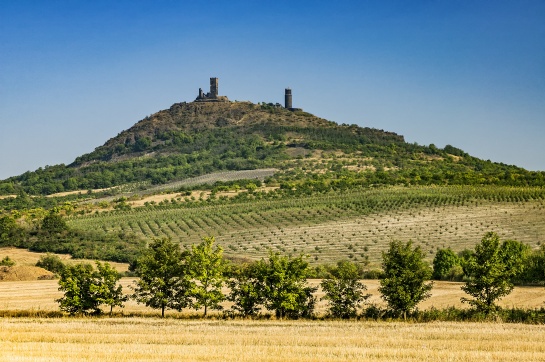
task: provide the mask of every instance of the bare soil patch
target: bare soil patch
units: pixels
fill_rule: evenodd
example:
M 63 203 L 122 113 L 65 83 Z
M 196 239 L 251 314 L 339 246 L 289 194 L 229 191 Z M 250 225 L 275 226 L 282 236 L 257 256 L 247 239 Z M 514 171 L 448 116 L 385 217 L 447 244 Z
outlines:
M 143 206 L 147 203 L 172 202 L 173 199 L 179 202 L 185 202 L 185 198 L 191 198 L 197 200 L 201 198 L 206 200 L 211 196 L 211 192 L 207 190 L 195 190 L 189 195 L 177 193 L 163 193 L 155 195 L 143 196 L 138 200 L 131 200 L 127 202 L 134 207 L 138 207 Z M 233 190 L 229 191 L 216 192 L 216 198 L 224 197 L 231 198 L 236 196 L 242 192 L 247 192 L 247 189 L 242 189 L 238 191 Z M 277 187 L 261 187 L 256 190 L 256 192 L 261 192 L 263 191 L 268 192 L 279 188 Z
M 78 190 L 74 191 L 69 191 L 57 193 L 49 195 L 46 196 L 48 197 L 59 197 L 71 195 L 76 194 L 83 194 L 89 192 L 86 190 Z M 109 190 L 114 188 L 103 188 L 101 189 L 95 189 L 89 190 L 93 193 L 96 193 Z

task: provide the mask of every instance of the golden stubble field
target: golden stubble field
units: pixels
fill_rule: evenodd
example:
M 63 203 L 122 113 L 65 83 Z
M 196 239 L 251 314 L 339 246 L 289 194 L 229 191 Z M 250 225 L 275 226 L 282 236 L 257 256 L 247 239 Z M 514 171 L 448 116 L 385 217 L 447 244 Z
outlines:
M 112 318 L 90 319 L 68 318 L 58 319 L 4 318 L 0 321 L 0 361 L 221 361 L 545 361 L 545 326 L 491 323 L 461 323 L 441 322 L 422 324 L 392 322 L 292 321 L 187 320 L 148 318 Z
M 545 361 L 545 326 L 497 323 L 470 323 L 436 322 L 426 324 L 390 322 L 334 321 L 225 320 L 181 318 L 158 318 L 158 312 L 129 301 L 123 313 L 141 313 L 144 317 L 86 318 L 0 318 L 0 361 L 235 361 Z M 55 299 L 61 297 L 56 280 L 0 281 L 0 310 L 17 310 L 54 311 L 59 309 Z M 421 309 L 433 307 L 461 306 L 460 297 L 464 295 L 460 288 L 460 283 L 436 282 L 431 298 L 420 305 Z M 517 287 L 511 295 L 501 301 L 504 307 L 514 306 L 531 308 L 544 306 L 545 288 L 531 287 L 525 288 Z M 371 302 L 380 303 L 377 280 L 364 280 L 372 296 Z M 38 255 L 23 253 L 15 254 L 9 251 L 21 264 L 34 262 Z M 122 283 L 127 294 L 134 278 L 123 278 Z M 324 313 L 326 305 L 320 301 L 317 312 Z M 318 284 L 319 280 L 311 280 L 311 284 Z M 183 314 L 196 314 L 192 310 Z

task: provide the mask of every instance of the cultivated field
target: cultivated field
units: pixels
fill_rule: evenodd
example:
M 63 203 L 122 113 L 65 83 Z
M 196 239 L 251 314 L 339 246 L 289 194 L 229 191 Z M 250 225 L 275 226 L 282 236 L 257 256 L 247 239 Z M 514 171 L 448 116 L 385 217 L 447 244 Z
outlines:
M 545 326 L 490 323 L 430 323 L 426 324 L 370 322 L 312 321 L 258 321 L 184 320 L 147 318 L 79 319 L 1 318 L 0 323 L 2 334 L 0 341 L 0 361 L 7 361 L 231 361 L 473 361 L 545 361 Z
M 114 196 L 103 197 L 98 199 L 87 201 L 87 203 L 98 203 L 102 201 L 111 201 L 123 197 L 148 197 L 145 195 L 154 195 L 160 192 L 173 192 L 183 187 L 189 187 L 206 184 L 212 185 L 217 182 L 225 182 L 236 181 L 246 179 L 250 179 L 263 181 L 267 177 L 274 175 L 278 170 L 274 168 L 268 168 L 264 169 L 217 172 L 189 178 L 179 181 L 170 182 L 166 184 L 149 187 L 149 182 L 140 182 L 114 187 L 109 189 L 117 190 L 118 194 Z M 50 196 L 61 196 L 82 191 L 75 191 L 70 193 L 59 193 Z M 138 190 L 139 186 L 143 186 L 148 187 L 144 190 Z M 92 192 L 100 192 L 108 189 L 99 189 Z M 162 201 L 163 199 L 158 200 Z
M 344 258 L 363 263 L 368 258 L 372 266 L 380 266 L 381 252 L 386 250 L 390 240 L 413 241 L 425 251 L 431 260 L 438 248 L 450 247 L 456 251 L 474 247 L 488 230 L 497 232 L 503 240 L 509 238 L 526 243 L 535 248 L 545 241 L 545 190 L 540 188 L 494 187 L 454 187 L 418 187 L 412 188 L 394 187 L 379 189 L 355 190 L 277 199 L 266 198 L 235 202 L 165 202 L 163 206 L 144 207 L 131 210 L 72 216 L 67 220 L 70 226 L 85 230 L 121 231 L 142 236 L 149 239 L 155 237 L 169 237 L 181 243 L 185 247 L 201 241 L 202 236 L 215 236 L 218 243 L 224 247 L 226 255 L 258 259 L 266 255 L 269 249 L 286 254 L 308 254 L 312 263 L 333 263 Z

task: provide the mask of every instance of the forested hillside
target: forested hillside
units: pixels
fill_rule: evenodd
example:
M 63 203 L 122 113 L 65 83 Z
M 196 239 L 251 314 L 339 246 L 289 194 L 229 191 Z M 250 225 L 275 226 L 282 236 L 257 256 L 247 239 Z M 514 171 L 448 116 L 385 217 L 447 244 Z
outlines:
M 294 181 L 301 181 L 311 178 L 338 178 L 340 171 L 362 185 L 378 185 L 480 184 L 499 185 L 540 186 L 545 184 L 544 172 L 530 172 L 518 167 L 481 160 L 471 156 L 461 150 L 449 145 L 444 148 L 406 143 L 403 137 L 394 133 L 351 125 L 339 125 L 302 111 L 292 112 L 272 104 L 254 104 L 247 102 L 229 102 L 225 103 L 180 103 L 147 117 L 88 154 L 80 156 L 70 165 L 47 166 L 0 182 L 0 195 L 11 195 L 23 192 L 32 195 L 47 195 L 67 191 L 109 188 L 115 186 L 138 183 L 138 187 L 143 188 L 218 171 L 233 170 L 245 170 L 274 167 L 279 169 L 278 178 Z

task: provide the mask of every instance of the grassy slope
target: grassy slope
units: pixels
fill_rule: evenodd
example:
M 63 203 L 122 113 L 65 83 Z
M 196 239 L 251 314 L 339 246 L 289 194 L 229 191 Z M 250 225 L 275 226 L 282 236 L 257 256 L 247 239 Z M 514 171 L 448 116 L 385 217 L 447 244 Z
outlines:
M 43 256 L 47 255 L 47 253 L 34 252 L 23 249 L 16 248 L 12 247 L 0 247 L 0 260 L 7 256 L 15 262 L 17 266 L 35 266 L 39 259 Z M 60 258 L 66 263 L 72 264 L 83 263 L 89 263 L 90 261 L 86 259 L 73 259 L 70 255 L 64 254 L 55 254 Z M 121 263 L 113 262 L 109 261 L 108 263 L 115 269 L 120 272 L 124 272 L 128 270 L 128 263 Z
M 314 263 L 329 263 L 348 258 L 362 263 L 367 255 L 372 266 L 379 266 L 381 251 L 386 250 L 389 240 L 412 240 L 426 250 L 431 260 L 437 248 L 451 247 L 456 251 L 473 247 L 487 231 L 495 231 L 503 238 L 515 239 L 535 247 L 545 239 L 545 190 L 541 188 L 433 186 L 429 187 L 391 187 L 375 189 L 357 189 L 294 197 L 270 198 L 251 198 L 247 200 L 179 202 L 166 205 L 138 208 L 130 210 L 71 216 L 68 222 L 71 227 L 85 230 L 122 231 L 149 237 L 170 237 L 186 247 L 199 241 L 202 236 L 213 235 L 224 248 L 226 255 L 255 259 L 266 255 L 269 249 L 290 254 L 308 253 Z

